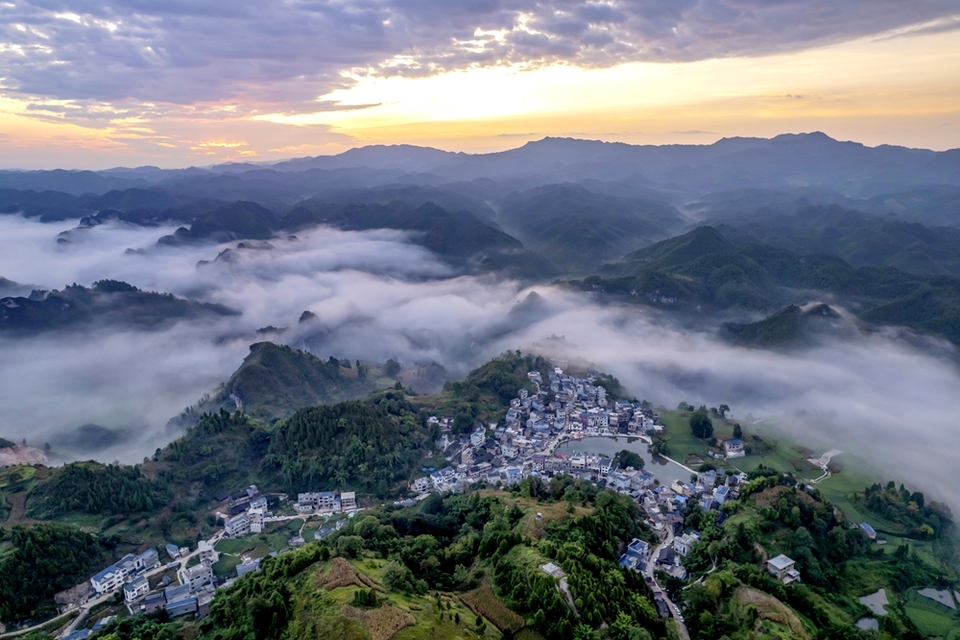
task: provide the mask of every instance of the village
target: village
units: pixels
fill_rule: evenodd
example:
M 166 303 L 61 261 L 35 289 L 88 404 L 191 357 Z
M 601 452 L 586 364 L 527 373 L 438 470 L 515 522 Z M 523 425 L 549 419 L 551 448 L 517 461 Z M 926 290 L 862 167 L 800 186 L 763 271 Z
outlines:
M 530 476 L 547 479 L 564 474 L 609 488 L 632 498 L 659 542 L 655 547 L 642 540 L 633 540 L 619 560 L 622 567 L 642 573 L 653 590 L 660 616 L 680 614 L 654 579 L 656 570 L 684 581 L 688 577 L 682 561 L 701 537 L 698 531 L 685 527 L 685 515 L 695 505 L 702 511 L 716 511 L 716 523 L 720 527 L 728 516 L 718 508 L 729 500 L 739 498 L 739 488 L 747 479 L 746 473 L 724 472 L 708 467 L 700 472 L 661 455 L 674 481 L 661 483 L 649 469 L 617 466 L 612 457 L 577 451 L 565 454 L 558 451 L 566 443 L 584 442 L 590 438 L 622 438 L 648 446 L 665 430 L 656 413 L 640 403 L 609 399 L 596 374 L 570 375 L 559 366 L 544 377 L 539 371 L 526 374 L 536 391 L 521 388 L 512 400 L 502 424 L 477 424 L 471 433 L 451 437 L 452 418 L 429 417 L 444 433 L 437 445 L 452 464 L 440 470 L 426 469 L 429 474 L 414 480 L 410 489 L 424 497 L 431 492 L 461 492 L 477 485 L 507 488 Z M 766 562 L 767 570 L 786 584 L 801 579 L 792 559 L 781 556 Z M 743 440 L 731 439 L 716 443 L 722 452 L 714 455 L 716 459 L 734 459 L 745 455 Z
M 695 504 L 701 511 L 716 511 L 716 522 L 721 525 L 727 516 L 718 507 L 735 498 L 747 474 L 693 469 L 664 456 L 673 482 L 661 482 L 649 469 L 617 466 L 613 457 L 577 451 L 566 453 L 558 451 L 566 444 L 586 443 L 589 438 L 622 438 L 648 446 L 665 430 L 656 412 L 640 403 L 611 399 L 595 374 L 578 377 L 557 367 L 544 378 L 538 371 L 527 374 L 534 392 L 522 387 L 512 400 L 502 423 L 478 424 L 470 433 L 452 436 L 453 418 L 430 416 L 427 423 L 437 425 L 442 435 L 435 446 L 451 464 L 441 469 L 422 468 L 423 475 L 410 482 L 413 496 L 395 503 L 407 507 L 435 493 L 460 492 L 479 486 L 509 488 L 525 478 L 567 475 L 612 489 L 633 499 L 658 543 L 632 540 L 619 560 L 622 567 L 641 573 L 653 590 L 660 616 L 681 616 L 656 580 L 657 570 L 682 581 L 688 576 L 683 562 L 701 535 L 685 525 L 685 516 Z M 131 614 L 165 610 L 168 616 L 206 615 L 216 589 L 230 587 L 236 578 L 258 569 L 262 558 L 244 556 L 228 577 L 214 575 L 224 540 L 241 540 L 264 532 L 271 523 L 320 517 L 322 524 L 312 532 L 316 541 L 340 529 L 359 509 L 355 492 L 309 491 L 298 494 L 295 501 L 283 493 L 271 497 L 272 505 L 282 505 L 283 515 L 272 513 L 269 500 L 254 486 L 215 497 L 219 505 L 213 516 L 224 525 L 211 539 L 199 541 L 195 551 L 167 543 L 163 549 L 170 562 L 162 564 L 155 548 L 123 558 L 89 579 L 95 595 L 82 607 L 87 610 L 122 589 L 124 603 Z M 792 560 L 782 555 L 767 562 L 767 569 L 786 583 L 801 579 Z M 723 452 L 716 458 L 736 458 L 744 455 L 743 441 L 735 438 L 717 443 Z M 272 555 L 304 545 L 303 528 Z M 62 634 L 62 640 L 86 640 L 93 628 Z

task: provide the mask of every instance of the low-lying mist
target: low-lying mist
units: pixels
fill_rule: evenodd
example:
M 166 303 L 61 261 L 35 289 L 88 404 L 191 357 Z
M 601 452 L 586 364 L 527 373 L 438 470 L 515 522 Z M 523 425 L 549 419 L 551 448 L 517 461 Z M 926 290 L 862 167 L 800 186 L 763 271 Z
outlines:
M 167 420 L 223 381 L 238 367 L 261 327 L 291 328 L 272 339 L 309 348 L 317 355 L 383 362 L 392 356 L 406 365 L 437 361 L 455 378 L 503 350 L 536 348 L 566 358 L 579 357 L 618 376 L 630 393 L 671 408 L 681 401 L 714 406 L 725 402 L 749 432 L 756 420 L 820 453 L 833 447 L 872 466 L 883 479 L 892 478 L 920 487 L 959 509 L 960 501 L 950 489 L 960 413 L 960 374 L 950 346 L 916 347 L 892 333 L 859 335 L 788 354 L 732 347 L 708 332 L 682 328 L 663 314 L 636 307 L 597 304 L 587 296 L 548 286 L 527 289 L 512 281 L 458 275 L 405 234 L 391 231 L 347 232 L 324 228 L 244 249 L 232 245 L 161 248 L 154 243 L 171 229 L 103 226 L 70 235 L 70 244 L 56 243 L 57 235 L 71 225 L 47 225 L 0 215 L 0 275 L 14 281 L 55 288 L 107 278 L 124 280 L 138 287 L 228 305 L 243 314 L 203 323 L 181 323 L 160 331 L 136 332 L 101 326 L 24 338 L 0 337 L 0 435 L 35 445 L 77 442 L 62 435 L 91 424 L 120 432 L 94 455 L 101 460 L 137 461 L 177 435 L 166 431 Z M 311 310 L 320 320 L 305 326 L 296 324 L 303 310 Z M 61 450 L 63 458 L 90 457 L 90 452 Z

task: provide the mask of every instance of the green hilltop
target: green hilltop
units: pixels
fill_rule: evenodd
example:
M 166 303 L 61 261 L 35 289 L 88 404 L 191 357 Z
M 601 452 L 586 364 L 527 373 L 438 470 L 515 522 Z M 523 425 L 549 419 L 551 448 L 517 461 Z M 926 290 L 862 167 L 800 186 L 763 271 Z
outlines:
M 734 244 L 713 227 L 699 227 L 683 235 L 669 239 L 628 255 L 620 262 L 604 266 L 592 277 L 568 282 L 573 288 L 604 294 L 614 298 L 685 312 L 704 312 L 730 310 L 768 311 L 784 305 L 806 303 L 812 298 L 832 296 L 853 310 L 860 319 L 872 324 L 901 326 L 945 338 L 960 345 L 960 278 L 952 276 L 913 274 L 890 267 L 854 267 L 837 256 L 825 254 L 798 254 L 782 248 L 760 243 Z
M 176 322 L 239 315 L 235 311 L 221 305 L 195 302 L 167 294 L 143 291 L 127 283 L 113 280 L 101 280 L 89 287 L 73 284 L 61 290 L 35 291 L 28 297 L 9 297 L 0 299 L 0 332 L 27 334 L 60 329 L 84 327 L 95 323 L 99 326 L 114 325 L 149 330 L 165 328 Z

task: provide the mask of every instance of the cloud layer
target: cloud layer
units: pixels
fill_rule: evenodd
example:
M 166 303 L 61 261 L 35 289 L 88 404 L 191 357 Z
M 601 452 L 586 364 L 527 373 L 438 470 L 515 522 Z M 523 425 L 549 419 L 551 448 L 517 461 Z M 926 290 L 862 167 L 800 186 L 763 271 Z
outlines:
M 7 93 L 35 99 L 34 112 L 50 116 L 95 119 L 164 115 L 220 117 L 265 110 L 293 113 L 339 108 L 315 99 L 350 82 L 343 74 L 421 75 L 474 66 L 568 63 L 583 66 L 607 66 L 628 61 L 685 61 L 783 51 L 929 24 L 941 30 L 956 27 L 957 4 L 951 0 L 775 0 L 612 0 L 607 2 L 510 0 L 392 0 L 268 2 L 109 0 L 105 2 L 51 0 L 20 0 L 0 5 L 0 84 Z
M 241 362 L 259 326 L 295 327 L 281 338 L 297 347 L 306 339 L 316 355 L 379 361 L 393 356 L 405 364 L 435 361 L 456 377 L 504 350 L 538 348 L 564 357 L 585 359 L 618 376 L 632 394 L 672 407 L 680 401 L 730 406 L 739 420 L 766 420 L 775 434 L 787 434 L 814 450 L 842 449 L 848 464 L 854 459 L 888 476 L 919 486 L 960 509 L 952 484 L 958 428 L 960 373 L 951 347 L 922 350 L 884 333 L 854 337 L 789 355 L 730 347 L 706 332 L 676 326 L 665 316 L 637 307 L 598 306 L 580 295 L 550 287 L 537 287 L 542 302 L 510 313 L 530 293 L 512 282 L 470 277 L 450 277 L 450 269 L 399 233 L 382 231 L 358 233 L 321 228 L 293 239 L 271 241 L 274 250 L 235 250 L 213 261 L 225 245 L 147 251 L 145 255 L 126 255 L 125 248 L 150 248 L 167 230 L 104 225 L 77 235 L 69 246 L 54 242 L 61 227 L 0 215 L 0 276 L 49 287 L 107 277 L 125 279 L 141 288 L 168 291 L 241 309 L 244 315 L 202 324 L 181 324 L 161 332 L 118 331 L 110 327 L 23 339 L 0 338 L 0 436 L 38 443 L 89 423 L 124 431 L 130 439 L 97 454 L 100 459 L 135 461 L 174 437 L 165 428 L 167 419 L 227 378 Z M 305 308 L 319 315 L 319 327 L 297 328 L 296 321 Z

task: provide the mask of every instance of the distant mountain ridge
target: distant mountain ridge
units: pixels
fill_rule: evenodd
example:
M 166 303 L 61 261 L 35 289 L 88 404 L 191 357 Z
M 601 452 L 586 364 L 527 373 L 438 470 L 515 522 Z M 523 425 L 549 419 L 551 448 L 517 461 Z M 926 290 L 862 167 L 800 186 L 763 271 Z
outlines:
M 663 185 L 676 184 L 699 193 L 734 188 L 775 188 L 804 185 L 833 185 L 868 197 L 920 185 L 960 185 L 960 150 L 935 151 L 887 145 L 869 147 L 860 143 L 838 141 L 821 132 L 780 135 L 770 138 L 725 137 L 712 144 L 633 145 L 628 143 L 549 137 L 501 152 L 472 154 L 408 145 L 376 145 L 356 148 L 336 155 L 292 159 L 264 165 L 225 164 L 206 168 L 163 170 L 147 167 L 132 169 L 117 168 L 105 171 L 0 171 L 0 188 L 54 190 L 79 195 L 85 193 L 101 194 L 110 190 L 162 184 L 169 189 L 181 183 L 196 192 L 198 179 L 215 176 L 257 179 L 262 183 L 288 183 L 284 175 L 318 171 L 315 177 L 334 171 L 394 172 L 391 178 L 381 179 L 381 184 L 397 179 L 400 175 L 425 173 L 450 181 L 541 175 L 542 183 L 590 179 L 623 180 L 639 173 Z M 234 193 L 227 200 L 252 196 Z

